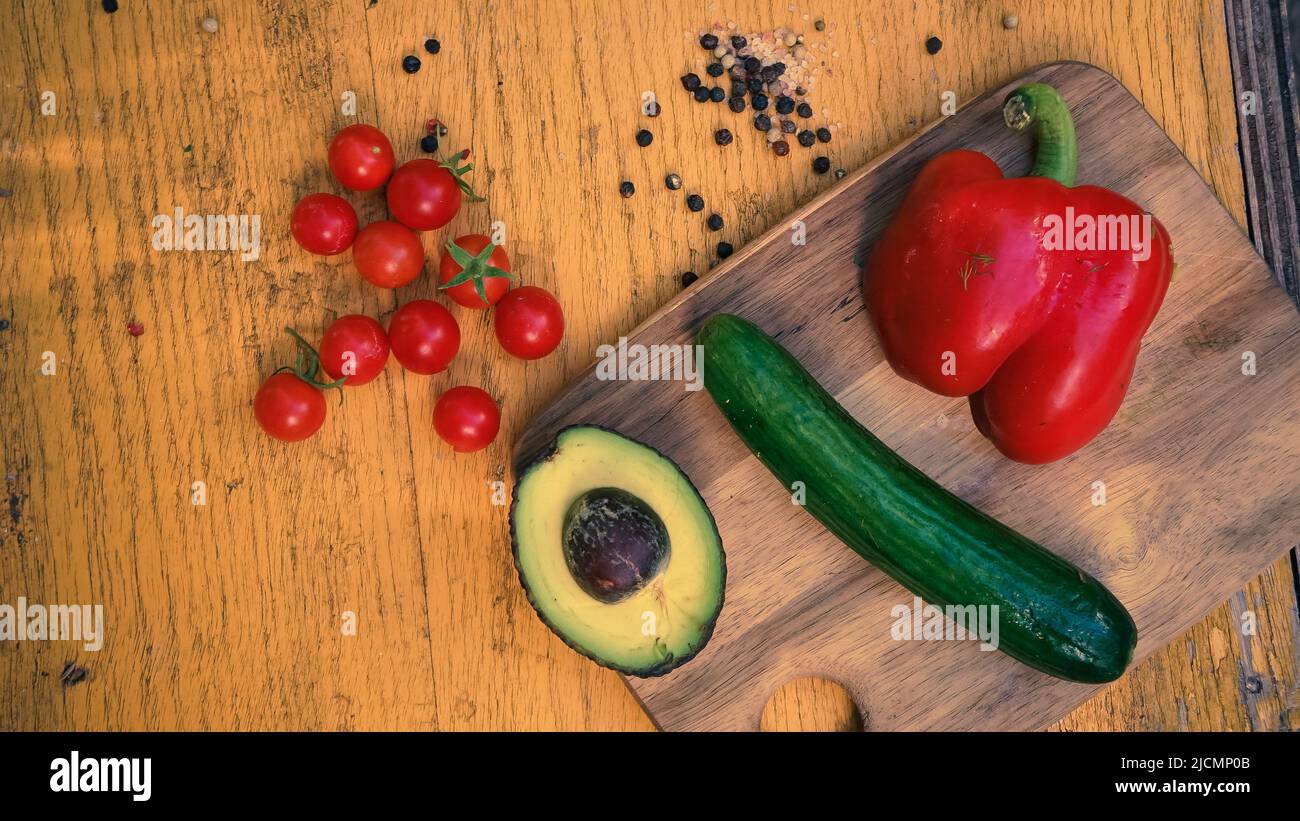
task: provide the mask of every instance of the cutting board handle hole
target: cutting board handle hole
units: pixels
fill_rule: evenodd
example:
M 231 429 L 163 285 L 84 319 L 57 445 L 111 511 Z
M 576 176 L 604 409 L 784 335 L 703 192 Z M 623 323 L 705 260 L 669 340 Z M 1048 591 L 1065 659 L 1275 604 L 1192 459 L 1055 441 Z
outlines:
M 836 681 L 821 677 L 799 677 L 786 682 L 775 691 L 766 703 L 760 722 L 760 729 L 765 732 L 770 731 L 854 732 L 864 730 L 863 717 L 848 690 Z

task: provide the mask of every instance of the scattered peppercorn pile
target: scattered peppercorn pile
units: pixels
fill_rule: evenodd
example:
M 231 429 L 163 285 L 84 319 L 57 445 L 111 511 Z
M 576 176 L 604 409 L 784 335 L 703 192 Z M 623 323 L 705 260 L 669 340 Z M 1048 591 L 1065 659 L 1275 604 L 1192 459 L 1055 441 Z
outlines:
M 763 133 L 776 156 L 788 156 L 791 148 L 789 135 L 804 149 L 832 141 L 832 129 L 825 125 L 814 127 L 808 121 L 816 114 L 807 98 L 821 62 L 811 52 L 802 35 L 786 29 L 742 35 L 733 22 L 702 32 L 698 42 L 709 58 L 703 79 L 694 71 L 681 76 L 681 83 L 698 103 L 727 101 L 727 108 L 738 114 L 753 110 L 752 123 L 755 129 Z M 723 127 L 715 132 L 715 143 L 725 147 L 733 141 L 732 131 Z M 820 174 L 830 170 L 830 160 L 819 155 L 812 162 L 813 171 Z M 818 20 L 818 31 L 824 30 L 824 23 Z

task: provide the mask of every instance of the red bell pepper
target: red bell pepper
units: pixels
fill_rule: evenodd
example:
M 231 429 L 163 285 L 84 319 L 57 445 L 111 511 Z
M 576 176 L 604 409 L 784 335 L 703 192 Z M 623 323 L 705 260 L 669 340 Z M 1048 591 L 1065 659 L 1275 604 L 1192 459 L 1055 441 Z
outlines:
M 1034 127 L 1038 151 L 1029 177 L 1007 179 L 993 160 L 976 151 L 956 150 L 935 156 L 923 168 L 864 265 L 864 295 L 889 363 L 898 374 L 944 396 L 968 396 L 976 426 L 1006 456 L 1025 463 L 1044 463 L 1065 457 L 1093 439 L 1114 417 L 1128 388 L 1142 337 L 1158 311 L 1171 278 L 1173 264 L 1167 231 L 1136 204 L 1112 191 L 1094 186 L 1073 187 L 1077 161 L 1074 127 L 1064 101 L 1052 87 L 1032 83 L 1011 92 L 1002 108 L 1007 125 L 1018 131 Z

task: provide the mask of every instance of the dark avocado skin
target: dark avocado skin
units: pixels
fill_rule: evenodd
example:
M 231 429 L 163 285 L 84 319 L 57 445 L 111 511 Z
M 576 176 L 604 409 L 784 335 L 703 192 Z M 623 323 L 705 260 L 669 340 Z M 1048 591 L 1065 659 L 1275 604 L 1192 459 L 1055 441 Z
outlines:
M 519 540 L 516 528 L 515 510 L 518 500 L 512 489 L 512 497 L 509 515 L 512 557 L 521 586 L 532 609 L 546 626 L 570 648 L 601 666 L 628 676 L 650 678 L 662 676 L 687 663 L 706 647 L 712 636 L 719 616 L 724 605 L 727 569 L 725 551 L 719 538 L 717 546 L 721 554 L 721 573 L 716 608 L 705 624 L 699 628 L 700 640 L 692 652 L 681 657 L 671 657 L 650 668 L 632 668 L 595 655 L 565 635 L 547 618 L 544 610 L 534 598 L 525 580 L 519 561 Z M 598 429 L 621 437 L 630 439 L 612 428 L 591 424 L 576 424 L 567 426 L 558 431 L 548 445 L 535 455 L 522 461 L 516 469 L 515 488 L 519 485 L 531 469 L 551 459 L 556 454 L 561 436 L 567 431 L 585 428 Z M 676 467 L 681 479 L 699 496 L 699 491 L 684 472 L 673 461 L 656 449 L 633 439 Z M 704 505 L 712 530 L 717 534 L 717 526 L 711 510 Z
M 805 483 L 807 510 L 852 549 L 931 605 L 995 605 L 999 606 L 999 649 L 1030 667 L 1069 681 L 1101 683 L 1117 679 L 1129 665 L 1136 641 L 1136 628 L 1130 614 L 1108 589 L 1091 576 L 960 499 L 890 450 L 840 406 L 783 347 L 752 323 L 733 315 L 717 314 L 705 321 L 695 340 L 704 347 L 704 385 L 741 439 L 786 488 L 797 480 Z

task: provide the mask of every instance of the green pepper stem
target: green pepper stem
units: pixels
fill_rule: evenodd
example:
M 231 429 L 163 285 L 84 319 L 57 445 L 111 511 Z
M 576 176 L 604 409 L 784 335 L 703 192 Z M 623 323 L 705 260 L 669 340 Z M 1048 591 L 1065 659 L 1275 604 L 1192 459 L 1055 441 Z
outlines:
M 1006 126 L 1020 133 L 1033 126 L 1036 143 L 1035 163 L 1028 175 L 1051 178 L 1068 187 L 1074 185 L 1077 169 L 1077 145 L 1074 125 L 1066 103 L 1055 89 L 1046 84 L 1032 83 L 1021 86 L 1008 95 L 1002 108 Z

